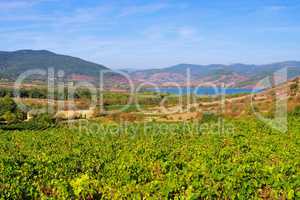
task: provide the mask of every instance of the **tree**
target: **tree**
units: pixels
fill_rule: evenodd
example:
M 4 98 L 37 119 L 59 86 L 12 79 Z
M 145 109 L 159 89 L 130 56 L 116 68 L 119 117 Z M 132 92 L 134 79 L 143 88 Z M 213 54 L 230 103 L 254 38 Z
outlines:
M 6 121 L 8 123 L 13 123 L 23 119 L 24 117 L 24 113 L 23 113 L 18 109 L 17 105 L 11 97 L 5 96 L 4 98 L 0 98 L 0 118 L 2 121 Z
M 11 98 L 7 96 L 3 97 L 5 98 L 0 98 L 0 116 L 4 115 L 7 112 L 12 112 L 12 113 L 17 111 L 17 105 L 12 98 Z
M 2 115 L 2 119 L 8 123 L 9 124 L 10 124 L 14 123 L 18 121 L 17 116 L 17 115 L 9 111 L 6 112 L 6 113 Z

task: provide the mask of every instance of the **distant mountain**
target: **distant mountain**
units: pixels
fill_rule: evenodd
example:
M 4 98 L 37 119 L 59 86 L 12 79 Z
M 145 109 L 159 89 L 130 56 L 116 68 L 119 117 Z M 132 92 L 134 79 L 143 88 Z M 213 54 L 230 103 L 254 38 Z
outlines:
M 117 70 L 123 72 L 128 73 L 132 73 L 138 70 L 134 68 L 124 68 Z
M 0 51 L 0 77 L 14 80 L 23 72 L 27 71 L 25 70 L 38 69 L 46 70 L 49 68 L 53 68 L 57 71 L 60 70 L 64 71 L 65 75 L 69 77 L 73 77 L 81 79 L 92 79 L 98 77 L 101 70 L 107 70 L 108 68 L 102 65 L 83 60 L 79 58 L 64 55 L 60 55 L 46 50 L 20 50 L 18 51 L 8 52 L 4 51 Z
M 218 64 L 205 65 L 187 64 L 179 64 L 174 66 L 158 69 L 137 70 L 127 69 L 121 70 L 130 75 L 134 83 L 145 82 L 151 82 L 163 86 L 168 86 L 172 83 L 183 86 L 187 86 L 187 73 L 189 72 L 190 85 L 212 84 L 219 85 L 223 83 L 232 87 L 240 87 L 244 88 L 251 87 L 259 81 L 267 76 L 271 75 L 275 72 L 286 67 L 288 68 L 288 78 L 290 79 L 300 75 L 300 61 L 288 61 L 262 65 L 241 64 L 241 63 L 228 65 Z M 57 73 L 61 69 L 65 74 L 65 78 L 73 80 L 79 80 L 98 81 L 101 70 L 110 70 L 107 67 L 78 58 L 70 56 L 57 54 L 46 50 L 20 50 L 11 52 L 4 51 L 0 51 L 0 79 L 5 79 L 14 80 L 23 72 L 27 70 L 36 69 L 46 70 L 53 67 Z M 126 88 L 128 84 L 127 79 L 116 73 L 110 73 L 105 80 L 109 86 L 118 88 L 119 87 Z M 46 77 L 32 77 L 32 80 L 46 80 Z
M 196 85 L 200 84 L 207 83 L 219 84 L 224 83 L 233 87 L 251 87 L 260 80 L 265 77 L 271 75 L 275 72 L 286 67 L 287 67 L 288 71 L 288 79 L 290 79 L 300 75 L 300 61 L 287 61 L 283 62 L 262 65 L 244 64 L 237 64 L 227 65 L 217 64 L 205 65 L 185 64 L 181 64 L 173 66 L 160 69 L 153 69 L 136 71 L 131 73 L 134 78 L 136 82 L 143 82 L 145 81 L 167 86 L 171 84 L 170 82 L 174 82 L 181 85 L 185 85 L 187 80 L 187 73 L 190 72 L 190 79 L 192 85 Z

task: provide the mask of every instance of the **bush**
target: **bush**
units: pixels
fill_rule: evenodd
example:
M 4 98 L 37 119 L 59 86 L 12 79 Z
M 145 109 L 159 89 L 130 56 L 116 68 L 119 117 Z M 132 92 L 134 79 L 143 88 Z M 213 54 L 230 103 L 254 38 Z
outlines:
M 1 116 L 8 112 L 15 112 L 17 109 L 17 105 L 12 98 L 11 98 L 7 96 L 3 97 L 5 98 L 0 98 L 0 116 Z
M 297 92 L 299 88 L 298 85 L 298 83 L 294 83 L 290 85 L 290 90 L 293 95 L 295 95 Z
M 298 107 L 295 107 L 293 111 L 290 113 L 294 116 L 300 116 L 300 106 L 296 106 Z
M 8 123 L 9 124 L 11 124 L 18 121 L 17 116 L 9 111 L 7 111 L 3 116 L 2 114 L 2 119 Z
M 45 114 L 41 114 L 28 121 L 23 121 L 21 122 L 17 121 L 17 123 L 7 123 L 7 125 L 0 126 L 0 129 L 5 130 L 44 130 L 56 126 L 56 122 L 54 118 L 48 114 L 47 113 Z
M 202 118 L 202 122 L 214 122 L 218 121 L 219 118 L 216 114 L 212 113 L 204 113 Z
M 4 121 L 9 124 L 15 123 L 24 119 L 24 113 L 18 109 L 17 105 L 12 98 L 11 98 L 7 96 L 3 98 L 0 98 L 0 120 L 3 121 Z

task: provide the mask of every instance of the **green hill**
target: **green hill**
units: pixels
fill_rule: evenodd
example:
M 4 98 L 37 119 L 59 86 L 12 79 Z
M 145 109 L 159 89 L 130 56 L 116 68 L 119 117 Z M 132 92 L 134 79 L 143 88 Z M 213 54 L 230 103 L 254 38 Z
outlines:
M 102 65 L 86 61 L 79 58 L 64 55 L 60 55 L 49 51 L 43 50 L 20 50 L 18 51 L 8 52 L 4 51 L 0 51 L 0 77 L 5 78 L 12 80 L 16 79 L 19 75 L 27 70 L 35 69 L 39 69 L 46 70 L 49 68 L 53 68 L 57 71 L 58 70 L 63 70 L 66 76 L 77 75 L 82 75 L 94 77 L 98 77 L 101 70 L 107 70 L 108 68 Z

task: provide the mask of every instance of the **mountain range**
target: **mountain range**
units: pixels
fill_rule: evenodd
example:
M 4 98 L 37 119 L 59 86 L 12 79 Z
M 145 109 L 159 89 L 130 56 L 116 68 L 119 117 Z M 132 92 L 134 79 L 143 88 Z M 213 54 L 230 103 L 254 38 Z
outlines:
M 130 73 L 136 82 L 145 82 L 145 81 L 157 83 L 167 86 L 172 84 L 174 82 L 180 85 L 186 85 L 189 78 L 191 85 L 208 84 L 206 83 L 215 84 L 219 85 L 223 83 L 229 86 L 234 87 L 251 87 L 257 83 L 260 80 L 268 76 L 272 76 L 274 72 L 286 68 L 287 70 L 287 75 L 288 79 L 296 77 L 300 75 L 300 62 L 296 61 L 288 61 L 282 62 L 262 65 L 244 64 L 221 65 L 223 64 L 200 65 L 190 64 L 181 64 L 173 66 L 160 69 L 141 70 Z
M 255 83 L 263 78 L 271 75 L 280 69 L 287 68 L 288 78 L 290 79 L 300 75 L 300 61 L 286 61 L 276 63 L 260 65 L 248 64 L 233 64 L 229 65 L 217 64 L 206 65 L 186 64 L 179 64 L 174 66 L 157 69 L 137 70 L 124 70 L 128 73 L 135 83 L 144 82 L 149 82 L 157 84 L 161 86 L 169 86 L 175 83 L 182 86 L 187 85 L 187 80 L 190 80 L 190 85 L 196 85 L 208 83 L 215 84 L 225 84 L 232 87 L 252 87 Z M 71 56 L 57 54 L 46 50 L 19 50 L 14 52 L 0 51 L 0 78 L 3 79 L 14 80 L 24 71 L 32 69 L 44 69 L 53 68 L 57 71 L 60 70 L 64 71 L 65 75 L 68 79 L 83 80 L 93 81 L 98 79 L 101 70 L 110 70 L 108 67 Z M 114 85 L 122 84 L 125 80 L 115 73 L 110 80 Z

